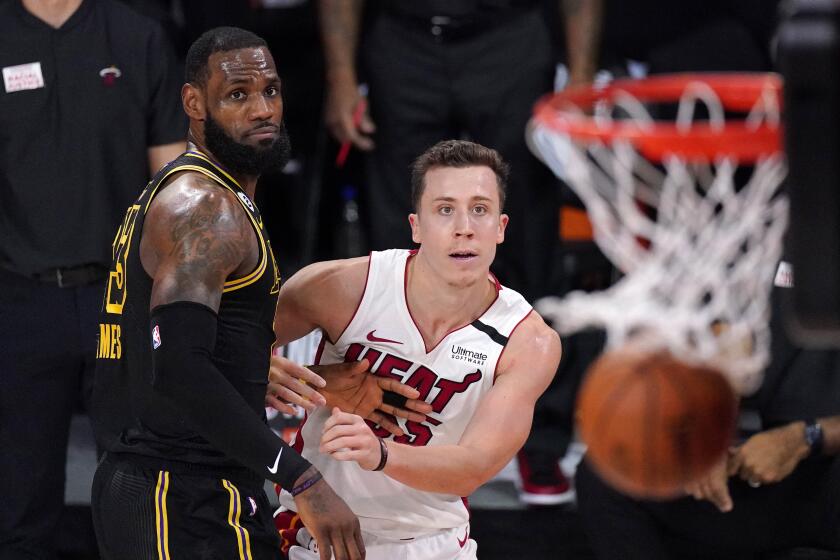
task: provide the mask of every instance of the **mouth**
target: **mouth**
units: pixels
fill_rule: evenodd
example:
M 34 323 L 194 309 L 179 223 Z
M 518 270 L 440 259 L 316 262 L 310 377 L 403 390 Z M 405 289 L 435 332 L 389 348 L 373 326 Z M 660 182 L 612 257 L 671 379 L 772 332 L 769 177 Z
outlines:
M 279 133 L 279 129 L 275 127 L 262 127 L 251 131 L 246 134 L 247 137 L 256 139 L 257 141 L 270 140 L 277 138 Z
M 468 250 L 460 250 L 449 253 L 449 257 L 454 259 L 459 262 L 468 262 L 478 257 L 478 255 L 476 252 Z

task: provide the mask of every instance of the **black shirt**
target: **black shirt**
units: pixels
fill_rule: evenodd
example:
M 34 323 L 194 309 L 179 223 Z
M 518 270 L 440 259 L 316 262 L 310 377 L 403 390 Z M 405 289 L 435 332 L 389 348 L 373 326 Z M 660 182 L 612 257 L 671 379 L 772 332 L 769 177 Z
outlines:
M 172 459 L 191 464 L 226 467 L 242 466 L 211 445 L 190 426 L 173 403 L 152 391 L 152 353 L 153 339 L 150 329 L 150 302 L 152 283 L 140 260 L 140 243 L 146 212 L 154 197 L 175 173 L 190 170 L 200 172 L 236 194 L 254 229 L 260 249 L 258 265 L 251 273 L 240 278 L 229 278 L 225 285 L 218 312 L 216 344 L 211 357 L 213 363 L 256 413 L 265 418 L 264 399 L 268 377 L 271 346 L 275 339 L 273 323 L 279 284 L 277 268 L 260 215 L 253 203 L 233 179 L 201 153 L 188 151 L 161 170 L 129 209 L 115 238 L 114 257 L 101 318 L 97 355 L 92 417 L 99 445 L 107 451 L 134 454 L 165 460 Z
M 492 16 L 494 12 L 505 12 L 512 9 L 529 9 L 539 5 L 537 0 L 428 0 L 424 1 L 410 0 L 382 0 L 381 5 L 385 10 L 398 15 L 427 19 L 437 16 L 459 17 Z
M 5 78 L 0 94 L 0 267 L 28 276 L 54 268 L 96 263 L 108 266 L 113 233 L 125 209 L 149 178 L 147 147 L 172 143 L 186 138 L 186 121 L 180 102 L 181 81 L 173 55 L 159 25 L 113 0 L 84 0 L 78 9 L 58 30 L 26 11 L 18 0 L 0 2 L 0 64 Z M 16 89 L 27 80 L 32 89 Z

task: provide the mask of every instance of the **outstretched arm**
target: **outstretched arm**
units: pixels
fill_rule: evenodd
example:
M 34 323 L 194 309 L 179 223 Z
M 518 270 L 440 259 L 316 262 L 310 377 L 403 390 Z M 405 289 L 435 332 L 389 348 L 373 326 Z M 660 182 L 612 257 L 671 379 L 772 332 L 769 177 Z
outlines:
M 515 330 L 502 357 L 495 384 L 482 400 L 458 444 L 418 447 L 387 441 L 388 458 L 383 472 L 389 476 L 419 490 L 467 496 L 497 473 L 523 445 L 530 430 L 535 402 L 553 378 L 560 360 L 561 348 L 559 336 L 547 326 L 535 312 Z M 378 439 L 357 416 L 336 412 L 326 424 L 320 450 L 339 460 L 355 460 L 365 469 L 372 470 L 379 464 L 381 454 Z

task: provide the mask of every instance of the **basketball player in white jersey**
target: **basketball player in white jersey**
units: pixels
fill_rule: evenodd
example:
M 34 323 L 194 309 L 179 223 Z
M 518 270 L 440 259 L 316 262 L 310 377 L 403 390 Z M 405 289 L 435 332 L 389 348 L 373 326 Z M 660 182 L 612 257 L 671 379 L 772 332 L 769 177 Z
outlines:
M 408 216 L 414 241 L 420 244 L 418 251 L 398 250 L 375 252 L 368 257 L 312 264 L 289 279 L 280 292 L 275 325 L 280 345 L 320 328 L 324 337 L 316 358 L 318 365 L 367 360 L 373 374 L 393 378 L 417 390 L 431 408 L 423 422 L 393 418 L 405 433 L 399 437 L 357 415 L 328 405 L 315 408 L 301 427 L 295 443 L 360 519 L 368 559 L 450 560 L 475 558 L 477 545 L 469 536 L 469 513 L 464 498 L 495 475 L 522 446 L 530 430 L 534 405 L 556 372 L 562 350 L 559 337 L 518 293 L 500 285 L 490 271 L 497 245 L 503 241 L 508 218 L 502 211 L 507 166 L 495 151 L 467 141 L 444 141 L 430 148 L 414 162 L 412 184 L 415 213 Z M 317 558 L 302 546 L 294 546 L 294 531 L 282 532 L 290 559 Z M 315 368 L 330 388 L 332 367 Z M 294 501 L 284 492 L 279 499 L 284 506 L 294 510 Z

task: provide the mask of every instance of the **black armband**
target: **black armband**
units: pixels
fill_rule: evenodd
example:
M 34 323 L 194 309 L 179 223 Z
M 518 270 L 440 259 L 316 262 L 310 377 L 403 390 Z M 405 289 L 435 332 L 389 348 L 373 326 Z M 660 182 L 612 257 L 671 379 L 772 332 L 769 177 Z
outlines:
M 180 409 L 196 431 L 219 450 L 265 477 L 287 488 L 292 488 L 295 482 L 311 465 L 271 430 L 259 415 L 253 410 L 213 363 L 212 354 L 216 338 L 217 314 L 207 306 L 193 302 L 177 302 L 156 307 L 151 311 L 151 338 L 153 365 L 152 386 L 156 393 L 169 399 Z

